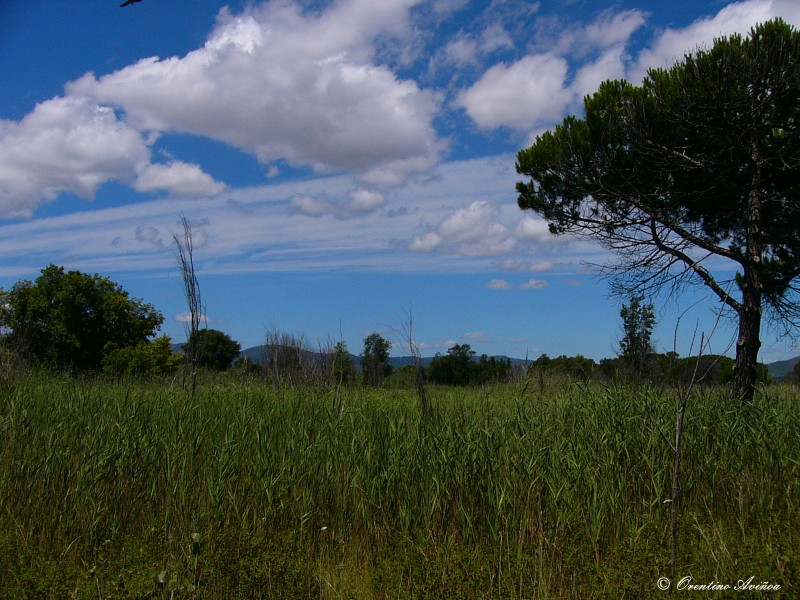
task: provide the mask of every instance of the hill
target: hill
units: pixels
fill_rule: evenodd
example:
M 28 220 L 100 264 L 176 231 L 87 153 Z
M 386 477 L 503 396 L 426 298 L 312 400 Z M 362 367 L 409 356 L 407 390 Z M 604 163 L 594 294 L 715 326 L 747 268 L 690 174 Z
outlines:
M 767 365 L 770 374 L 774 380 L 779 381 L 786 377 L 790 373 L 791 373 L 797 363 L 800 362 L 800 355 L 791 359 L 771 363 Z

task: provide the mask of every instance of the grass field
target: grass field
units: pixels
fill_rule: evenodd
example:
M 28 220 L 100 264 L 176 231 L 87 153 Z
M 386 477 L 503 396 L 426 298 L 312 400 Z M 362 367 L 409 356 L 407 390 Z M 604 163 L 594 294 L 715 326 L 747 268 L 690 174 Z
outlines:
M 120 383 L 31 376 L 0 389 L 0 598 L 204 598 L 665 598 L 656 581 L 668 574 L 673 454 L 666 439 L 674 439 L 676 391 L 582 385 L 561 380 L 526 382 L 471 389 L 429 388 L 434 417 L 422 422 L 413 389 L 272 388 L 262 380 L 230 376 L 201 382 L 194 400 L 170 381 Z M 721 390 L 695 390 L 687 411 L 677 579 L 691 575 L 691 584 L 734 584 L 742 578 L 781 586 L 764 594 L 776 598 L 799 597 L 800 588 L 800 396 L 797 387 L 764 387 L 753 406 L 739 407 Z M 735 597 L 762 597 L 737 591 Z

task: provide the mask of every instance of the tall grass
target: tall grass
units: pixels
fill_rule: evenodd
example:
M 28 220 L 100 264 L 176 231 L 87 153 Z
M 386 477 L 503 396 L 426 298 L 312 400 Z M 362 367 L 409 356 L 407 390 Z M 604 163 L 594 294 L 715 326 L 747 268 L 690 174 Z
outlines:
M 275 388 L 254 380 L 232 378 L 203 382 L 192 399 L 167 383 L 116 383 L 55 378 L 20 381 L 3 393 L 0 408 L 0 598 L 150 598 L 318 598 L 419 597 L 566 598 L 659 596 L 656 584 L 669 562 L 669 505 L 672 459 L 667 439 L 674 424 L 674 395 L 667 391 L 571 384 L 556 387 L 513 384 L 476 389 L 429 388 L 433 417 L 420 419 L 414 390 Z M 691 400 L 686 423 L 679 572 L 699 580 L 731 581 L 754 576 L 796 591 L 800 585 L 800 409 L 796 389 L 773 387 L 763 392 L 753 406 L 743 410 L 719 390 L 699 390 Z

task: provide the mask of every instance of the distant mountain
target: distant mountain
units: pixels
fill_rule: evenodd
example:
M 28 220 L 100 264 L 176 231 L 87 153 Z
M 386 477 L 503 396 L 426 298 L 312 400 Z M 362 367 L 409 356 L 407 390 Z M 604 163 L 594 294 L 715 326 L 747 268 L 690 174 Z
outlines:
M 271 354 L 277 348 L 286 349 L 286 346 L 266 345 L 261 345 L 246 349 L 240 353 L 240 358 L 246 358 L 256 364 L 263 366 L 267 363 Z M 306 364 L 313 363 L 321 360 L 322 355 L 319 351 L 302 350 L 302 356 Z M 351 354 L 350 356 L 355 360 L 358 358 Z
M 791 373 L 797 363 L 800 362 L 800 356 L 790 359 L 771 363 L 767 365 L 770 374 L 774 380 L 779 381 L 786 377 L 790 373 Z

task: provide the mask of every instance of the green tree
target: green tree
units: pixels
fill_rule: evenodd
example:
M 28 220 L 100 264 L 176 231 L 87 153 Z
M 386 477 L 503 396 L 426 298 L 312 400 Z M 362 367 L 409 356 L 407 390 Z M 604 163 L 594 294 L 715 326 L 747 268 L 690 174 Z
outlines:
M 113 344 L 106 347 L 102 363 L 104 373 L 115 376 L 130 376 L 153 377 L 171 374 L 177 371 L 183 362 L 183 357 L 173 352 L 170 337 L 163 335 L 151 341 L 149 340 L 141 341 L 134 346 L 128 346 L 121 348 L 114 347 Z
M 341 384 L 349 382 L 353 375 L 354 366 L 352 358 L 344 341 L 338 341 L 335 346 L 333 353 L 332 366 L 333 375 L 336 382 Z
M 620 312 L 622 320 L 623 336 L 620 342 L 619 354 L 629 371 L 636 377 L 640 379 L 648 375 L 648 366 L 651 358 L 655 351 L 652 341 L 652 332 L 656 322 L 653 304 L 644 304 L 644 299 L 639 296 L 632 296 L 628 305 L 623 305 Z
M 607 270 L 618 290 L 627 294 L 657 289 L 679 290 L 686 281 L 702 282 L 737 318 L 739 327 L 734 376 L 734 391 L 746 401 L 753 397 L 764 308 L 790 333 L 800 317 L 800 305 L 796 300 L 800 268 L 800 102 L 800 33 L 779 19 L 755 27 L 746 38 L 738 35 L 717 40 L 711 49 L 698 50 L 667 70 L 651 70 L 638 88 L 624 81 L 606 82 L 584 101 L 584 118 L 568 117 L 560 126 L 537 137 L 533 146 L 518 153 L 517 171 L 531 179 L 517 184 L 519 206 L 544 216 L 552 233 L 588 236 L 616 252 L 621 261 Z M 720 264 L 719 273 L 738 272 L 731 285 L 710 269 Z
M 365 383 L 376 387 L 381 385 L 385 378 L 391 374 L 391 366 L 388 362 L 391 343 L 376 332 L 371 334 L 364 339 L 364 348 L 361 357 L 361 361 L 363 378 Z
M 151 338 L 163 322 L 163 316 L 151 305 L 130 297 L 126 291 L 108 278 L 71 271 L 65 272 L 64 268 L 51 265 L 42 270 L 35 282 L 19 281 L 4 296 L 2 307 L 2 325 L 10 330 L 8 340 L 22 352 L 40 361 L 54 366 L 81 371 L 95 371 L 100 369 L 106 351 L 134 346 Z
M 197 366 L 220 371 L 228 369 L 241 352 L 240 344 L 221 331 L 213 329 L 200 329 L 190 334 L 190 339 L 183 347 L 184 352 L 188 352 L 193 347 L 197 353 L 196 358 Z
M 543 374 L 548 373 L 557 373 L 573 378 L 583 380 L 588 380 L 593 374 L 596 364 L 592 359 L 579 355 L 572 357 L 561 355 L 555 358 L 550 358 L 547 354 L 542 354 L 539 358 L 532 362 L 528 367 L 528 371 L 538 373 L 540 377 L 540 381 Z
M 505 381 L 511 376 L 513 371 L 510 359 L 500 360 L 493 356 L 489 357 L 484 353 L 479 359 L 474 380 L 480 383 L 485 383 L 497 381 Z
M 447 355 L 438 354 L 428 366 L 428 379 L 433 382 L 444 385 L 469 385 L 475 378 L 477 374 L 477 365 L 471 360 L 476 353 L 469 344 L 456 344 L 448 349 Z

